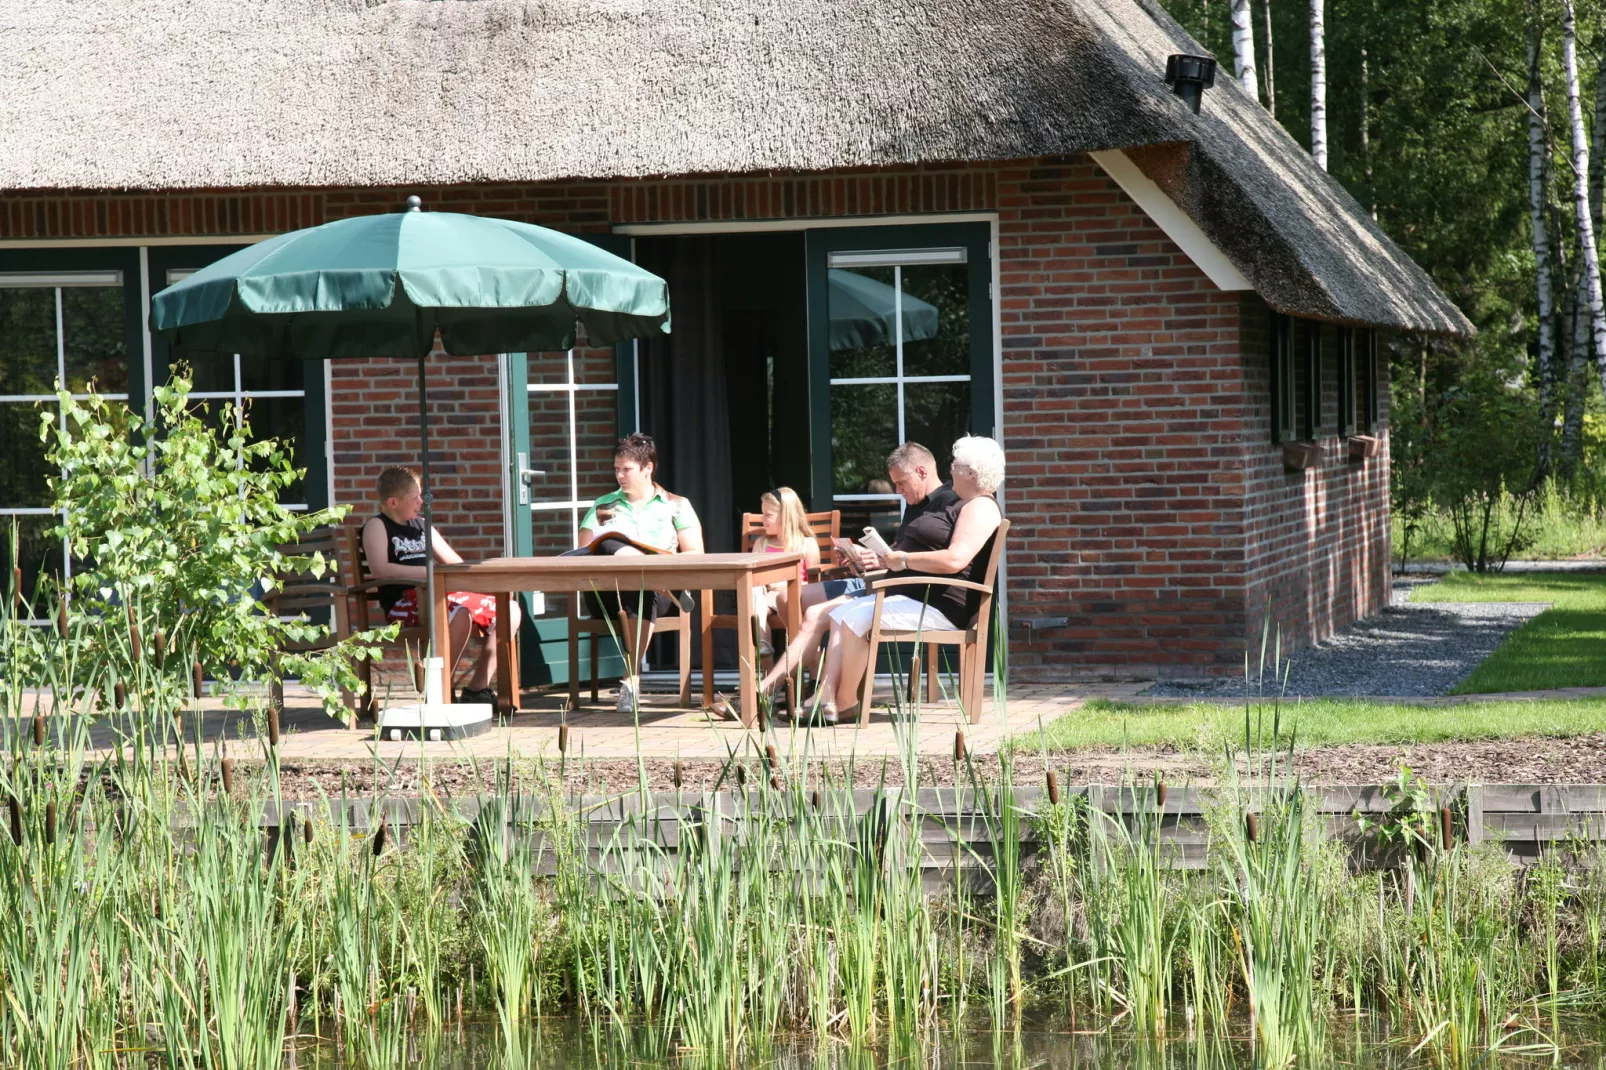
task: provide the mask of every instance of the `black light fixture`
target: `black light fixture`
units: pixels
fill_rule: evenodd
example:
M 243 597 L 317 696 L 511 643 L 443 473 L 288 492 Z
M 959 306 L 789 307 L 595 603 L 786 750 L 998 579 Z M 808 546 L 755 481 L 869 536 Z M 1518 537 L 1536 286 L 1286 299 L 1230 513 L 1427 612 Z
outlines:
M 1185 54 L 1175 54 L 1168 57 L 1164 80 L 1195 114 L 1199 113 L 1203 90 L 1213 85 L 1217 65 L 1216 60 L 1210 57 Z

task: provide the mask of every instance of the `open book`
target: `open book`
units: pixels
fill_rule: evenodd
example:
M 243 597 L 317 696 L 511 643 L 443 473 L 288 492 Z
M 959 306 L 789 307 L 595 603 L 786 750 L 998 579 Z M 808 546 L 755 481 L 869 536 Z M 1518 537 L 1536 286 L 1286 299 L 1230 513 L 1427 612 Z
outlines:
M 833 545 L 855 576 L 863 577 L 866 573 L 855 552 L 858 547 L 862 547 L 884 557 L 892 552 L 885 540 L 875 528 L 866 526 L 863 530 L 865 534 L 856 546 L 852 540 L 838 537 L 833 539 Z

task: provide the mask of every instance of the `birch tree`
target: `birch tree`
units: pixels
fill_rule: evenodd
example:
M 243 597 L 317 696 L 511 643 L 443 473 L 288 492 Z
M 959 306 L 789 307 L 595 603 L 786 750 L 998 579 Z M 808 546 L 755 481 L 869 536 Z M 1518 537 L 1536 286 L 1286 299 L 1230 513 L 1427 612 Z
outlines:
M 1527 102 L 1528 106 L 1528 169 L 1532 248 L 1535 259 L 1537 284 L 1538 344 L 1537 366 L 1539 385 L 1540 450 L 1535 482 L 1548 474 L 1550 463 L 1550 443 L 1556 408 L 1556 323 L 1549 233 L 1546 216 L 1548 209 L 1548 135 L 1541 72 L 1541 18 L 1535 3 L 1529 20 L 1527 50 L 1528 68 Z
M 1265 74 L 1266 104 L 1269 114 L 1275 118 L 1276 106 L 1274 72 L 1274 40 L 1272 32 L 1271 0 L 1263 0 L 1264 33 L 1265 45 Z
M 1236 79 L 1249 94 L 1258 101 L 1259 97 L 1255 65 L 1255 52 L 1251 0 L 1231 0 L 1231 41 L 1234 55 Z
M 1327 141 L 1325 55 L 1323 8 L 1323 0 L 1310 0 L 1311 103 L 1310 107 L 1311 153 L 1316 163 L 1325 171 L 1328 166 L 1328 145 Z
M 1606 390 L 1606 305 L 1603 301 L 1598 252 L 1595 240 L 1589 193 L 1589 145 L 1582 110 L 1576 53 L 1576 21 L 1572 0 L 1563 0 L 1563 61 L 1571 135 L 1577 241 L 1579 246 L 1581 277 L 1580 303 L 1587 307 L 1591 342 L 1590 351 Z

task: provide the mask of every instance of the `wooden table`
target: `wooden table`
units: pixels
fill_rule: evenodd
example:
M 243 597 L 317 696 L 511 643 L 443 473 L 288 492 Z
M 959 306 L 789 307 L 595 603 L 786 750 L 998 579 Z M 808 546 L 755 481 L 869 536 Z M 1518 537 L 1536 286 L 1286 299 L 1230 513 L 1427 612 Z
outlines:
M 552 593 L 666 591 L 695 590 L 700 592 L 704 704 L 714 702 L 712 614 L 712 591 L 730 589 L 736 592 L 738 621 L 751 620 L 753 610 L 752 588 L 778 582 L 788 583 L 786 632 L 795 637 L 801 628 L 801 582 L 798 553 L 731 553 L 727 554 L 603 555 L 496 558 L 458 565 L 435 565 L 436 595 L 433 616 L 436 650 L 450 650 L 447 593 L 456 590 L 496 595 L 497 615 L 498 699 L 516 709 L 519 692 L 518 667 L 513 656 L 509 603 L 514 592 L 537 591 Z M 757 722 L 757 656 L 751 627 L 738 627 L 740 715 L 745 726 Z

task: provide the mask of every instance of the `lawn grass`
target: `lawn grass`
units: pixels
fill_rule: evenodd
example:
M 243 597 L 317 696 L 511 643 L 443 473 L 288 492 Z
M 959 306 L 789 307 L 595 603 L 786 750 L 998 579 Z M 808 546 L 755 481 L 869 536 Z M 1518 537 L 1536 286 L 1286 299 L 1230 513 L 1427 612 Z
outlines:
M 1565 687 L 1606 686 L 1606 574 L 1539 573 L 1503 575 L 1479 575 L 1457 571 L 1437 583 L 1412 592 L 1413 602 L 1550 602 L 1552 606 L 1517 629 L 1453 691 L 1458 694 L 1469 694 L 1537 690 Z
M 1281 735 L 1303 747 L 1352 743 L 1385 744 L 1427 743 L 1536 736 L 1565 737 L 1606 731 L 1606 699 L 1555 701 L 1497 701 L 1438 706 L 1381 703 L 1357 699 L 1316 699 L 1284 703 L 1281 712 Z M 1150 704 L 1095 700 L 1048 723 L 1041 733 L 1034 731 L 1014 738 L 1015 746 L 1030 753 L 1045 748 L 1052 752 L 1111 747 L 1169 748 L 1215 750 L 1230 742 L 1244 740 L 1245 707 L 1220 703 Z M 1268 713 L 1260 729 L 1268 738 L 1272 727 Z

